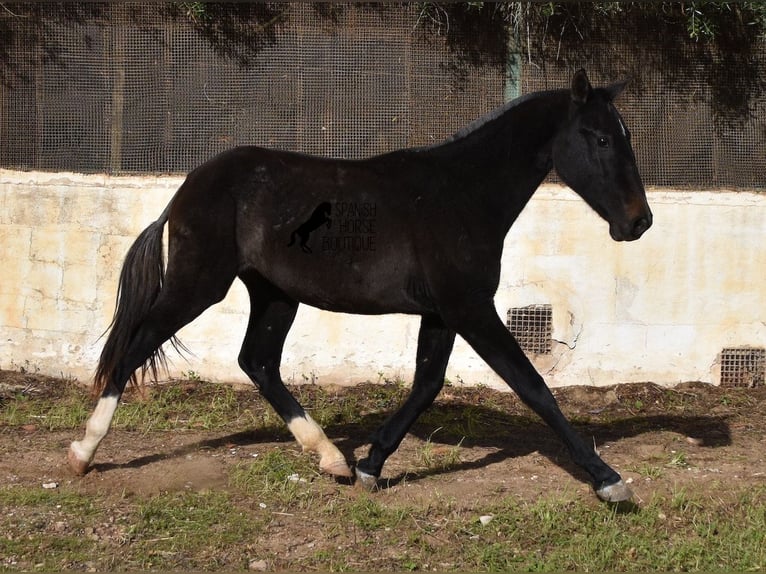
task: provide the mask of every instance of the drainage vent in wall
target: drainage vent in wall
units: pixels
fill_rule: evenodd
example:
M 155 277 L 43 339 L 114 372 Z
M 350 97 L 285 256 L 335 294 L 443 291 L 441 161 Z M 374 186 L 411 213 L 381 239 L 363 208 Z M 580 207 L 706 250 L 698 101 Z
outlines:
M 766 348 L 740 347 L 742 348 L 724 348 L 721 352 L 720 367 L 720 385 L 727 387 L 742 387 L 751 388 L 766 385 Z
M 525 352 L 536 354 L 550 354 L 552 345 L 552 306 L 548 304 L 538 304 L 525 307 L 509 309 L 507 315 L 507 327 Z

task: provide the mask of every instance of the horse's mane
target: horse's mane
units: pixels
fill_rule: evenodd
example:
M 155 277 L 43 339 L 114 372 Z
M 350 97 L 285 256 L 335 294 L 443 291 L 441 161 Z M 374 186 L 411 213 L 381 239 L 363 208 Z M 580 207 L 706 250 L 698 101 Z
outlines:
M 443 140 L 424 146 L 415 148 L 411 151 L 425 151 L 440 147 L 460 140 L 470 135 L 485 126 L 493 122 L 504 115 L 511 110 L 531 100 L 562 91 L 563 90 L 550 90 L 546 91 L 531 92 L 518 97 L 498 107 L 461 128 L 450 136 Z
M 480 117 L 463 127 L 443 141 L 442 143 L 449 143 L 464 138 L 487 124 L 497 119 L 502 116 L 511 109 L 516 107 L 529 100 L 540 95 L 540 92 L 532 92 L 518 97 L 510 101 Z

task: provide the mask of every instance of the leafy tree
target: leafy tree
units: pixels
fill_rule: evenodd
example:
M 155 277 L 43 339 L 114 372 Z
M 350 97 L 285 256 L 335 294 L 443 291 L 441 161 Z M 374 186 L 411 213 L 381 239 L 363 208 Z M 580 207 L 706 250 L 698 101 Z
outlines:
M 511 58 L 523 58 L 526 64 L 543 68 L 547 66 L 578 67 L 586 62 L 591 69 L 606 75 L 623 74 L 633 78 L 635 90 L 646 87 L 659 76 L 664 85 L 681 93 L 692 93 L 711 102 L 716 119 L 727 124 L 746 120 L 753 115 L 756 103 L 766 94 L 766 2 L 728 2 L 708 0 L 682 2 L 504 2 L 420 3 L 420 25 L 431 32 L 446 36 L 448 45 L 458 57 L 469 63 L 502 63 Z M 629 52 L 602 49 L 612 43 L 631 47 Z

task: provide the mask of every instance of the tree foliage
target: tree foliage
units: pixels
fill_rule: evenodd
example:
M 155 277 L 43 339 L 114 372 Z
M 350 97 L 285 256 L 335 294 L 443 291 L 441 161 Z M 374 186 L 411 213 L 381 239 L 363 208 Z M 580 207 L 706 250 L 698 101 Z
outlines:
M 444 35 L 449 46 L 458 57 L 472 63 L 506 63 L 511 58 L 522 58 L 527 65 L 543 68 L 548 66 L 573 67 L 586 66 L 597 73 L 613 77 L 615 73 L 633 77 L 635 90 L 659 81 L 681 93 L 686 92 L 710 100 L 717 119 L 730 123 L 744 120 L 752 116 L 756 104 L 766 92 L 766 2 L 731 2 L 697 0 L 686 2 L 505 2 L 421 3 L 420 24 L 432 32 Z M 608 46 L 629 46 L 631 50 L 611 50 Z
M 662 82 L 681 91 L 700 84 L 701 77 L 707 87 L 701 96 L 709 99 L 718 118 L 746 119 L 753 113 L 755 103 L 766 94 L 766 1 L 737 2 L 696 0 L 680 2 L 429 2 L 417 3 L 418 18 L 415 32 L 442 37 L 455 57 L 454 74 L 464 74 L 467 66 L 490 64 L 504 68 L 511 58 L 522 58 L 530 66 L 586 67 L 612 77 L 617 73 L 632 76 L 636 90 L 660 77 Z M 247 68 L 263 48 L 276 42 L 279 27 L 289 20 L 290 5 L 279 2 L 178 2 L 143 5 L 102 2 L 28 3 L 0 3 L 0 81 L 7 83 L 26 74 L 24 67 L 18 66 L 18 49 L 25 50 L 29 58 L 62 64 L 56 28 L 98 21 L 107 24 L 117 10 L 135 22 L 147 18 L 147 13 L 188 25 L 205 37 L 216 51 Z M 407 9 L 413 5 L 314 3 L 315 16 L 337 24 L 344 9 L 390 10 Z M 630 54 L 603 49 L 611 43 L 632 46 Z
M 715 41 L 731 33 L 733 27 L 740 33 L 742 26 L 749 27 L 754 36 L 766 39 L 766 2 L 733 2 L 713 0 L 693 0 L 685 2 L 513 2 L 501 3 L 467 2 L 462 7 L 468 11 L 490 10 L 500 15 L 517 36 L 521 36 L 524 28 L 543 21 L 552 23 L 552 32 L 555 33 L 568 24 L 576 30 L 583 40 L 587 39 L 587 33 L 601 21 L 629 15 L 658 20 L 685 30 L 689 40 Z

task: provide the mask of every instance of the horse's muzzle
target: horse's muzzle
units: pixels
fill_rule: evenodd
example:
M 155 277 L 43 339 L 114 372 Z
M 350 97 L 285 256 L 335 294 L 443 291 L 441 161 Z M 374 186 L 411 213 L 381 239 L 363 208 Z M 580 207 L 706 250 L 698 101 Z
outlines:
M 621 228 L 614 226 L 610 226 L 610 236 L 616 241 L 633 241 L 638 239 L 651 227 L 653 220 L 653 216 L 650 210 L 645 214 L 635 218 L 627 225 Z
M 646 216 L 640 217 L 633 221 L 632 228 L 633 239 L 637 239 L 641 237 L 651 226 L 653 217 L 650 211 Z

